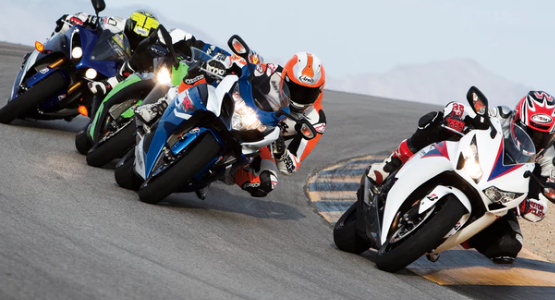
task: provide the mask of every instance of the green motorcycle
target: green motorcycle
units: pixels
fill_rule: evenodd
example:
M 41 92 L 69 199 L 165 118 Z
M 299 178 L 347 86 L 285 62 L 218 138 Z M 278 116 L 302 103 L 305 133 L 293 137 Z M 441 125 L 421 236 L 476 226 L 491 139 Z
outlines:
M 134 135 L 136 131 L 134 117 L 134 108 L 140 104 L 153 103 L 165 95 L 172 86 L 177 86 L 188 73 L 188 65 L 184 62 L 179 60 L 171 45 L 171 38 L 165 29 L 159 31 L 164 36 L 163 40 L 168 41 L 170 52 L 168 56 L 155 59 L 154 64 L 155 73 L 134 73 L 121 82 L 105 97 L 97 110 L 93 119 L 84 129 L 77 133 L 75 140 L 75 146 L 80 153 L 87 155 L 87 164 L 96 167 L 101 167 L 124 154 L 129 149 L 135 145 L 135 139 Z

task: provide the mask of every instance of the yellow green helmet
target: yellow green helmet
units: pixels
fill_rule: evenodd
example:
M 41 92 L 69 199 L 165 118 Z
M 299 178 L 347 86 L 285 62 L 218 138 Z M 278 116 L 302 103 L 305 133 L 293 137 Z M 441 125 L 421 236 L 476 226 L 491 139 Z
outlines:
M 155 30 L 159 27 L 159 22 L 157 17 L 153 13 L 143 10 L 137 10 L 131 14 L 131 16 L 127 19 L 124 32 L 129 40 L 132 49 L 134 50 L 137 46 L 143 39 L 147 37 Z

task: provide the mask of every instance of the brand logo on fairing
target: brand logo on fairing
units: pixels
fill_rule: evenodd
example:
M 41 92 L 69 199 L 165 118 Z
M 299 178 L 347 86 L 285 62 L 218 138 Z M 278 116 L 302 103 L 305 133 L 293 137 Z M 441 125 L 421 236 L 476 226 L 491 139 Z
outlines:
M 553 119 L 549 116 L 545 114 L 536 114 L 531 117 L 531 118 L 534 122 L 542 124 L 547 124 L 551 123 Z

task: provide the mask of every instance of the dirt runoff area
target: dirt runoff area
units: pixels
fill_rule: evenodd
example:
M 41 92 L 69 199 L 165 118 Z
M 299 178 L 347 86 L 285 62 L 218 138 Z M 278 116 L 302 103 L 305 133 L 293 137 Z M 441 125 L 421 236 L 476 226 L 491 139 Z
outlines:
M 545 218 L 541 221 L 537 223 L 533 223 L 521 218 L 519 221 L 524 239 L 524 247 L 536 254 L 552 262 L 555 262 L 555 237 L 554 233 L 555 227 L 555 205 L 552 203 L 548 203 L 548 210 Z

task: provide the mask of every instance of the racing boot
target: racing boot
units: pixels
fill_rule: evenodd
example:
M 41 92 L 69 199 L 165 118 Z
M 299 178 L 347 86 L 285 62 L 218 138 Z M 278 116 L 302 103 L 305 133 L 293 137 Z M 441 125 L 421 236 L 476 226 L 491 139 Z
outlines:
M 277 185 L 278 181 L 277 177 L 273 171 L 262 171 L 259 176 L 248 181 L 242 184 L 241 187 L 244 190 L 248 192 L 254 197 L 264 197 L 273 190 L 274 190 Z
M 390 173 L 400 168 L 408 159 L 414 155 L 414 154 L 410 149 L 408 145 L 408 140 L 404 139 L 400 144 L 398 148 L 387 158 L 383 162 L 379 163 L 375 163 L 370 166 L 367 173 L 367 177 L 380 186 L 382 184 Z

